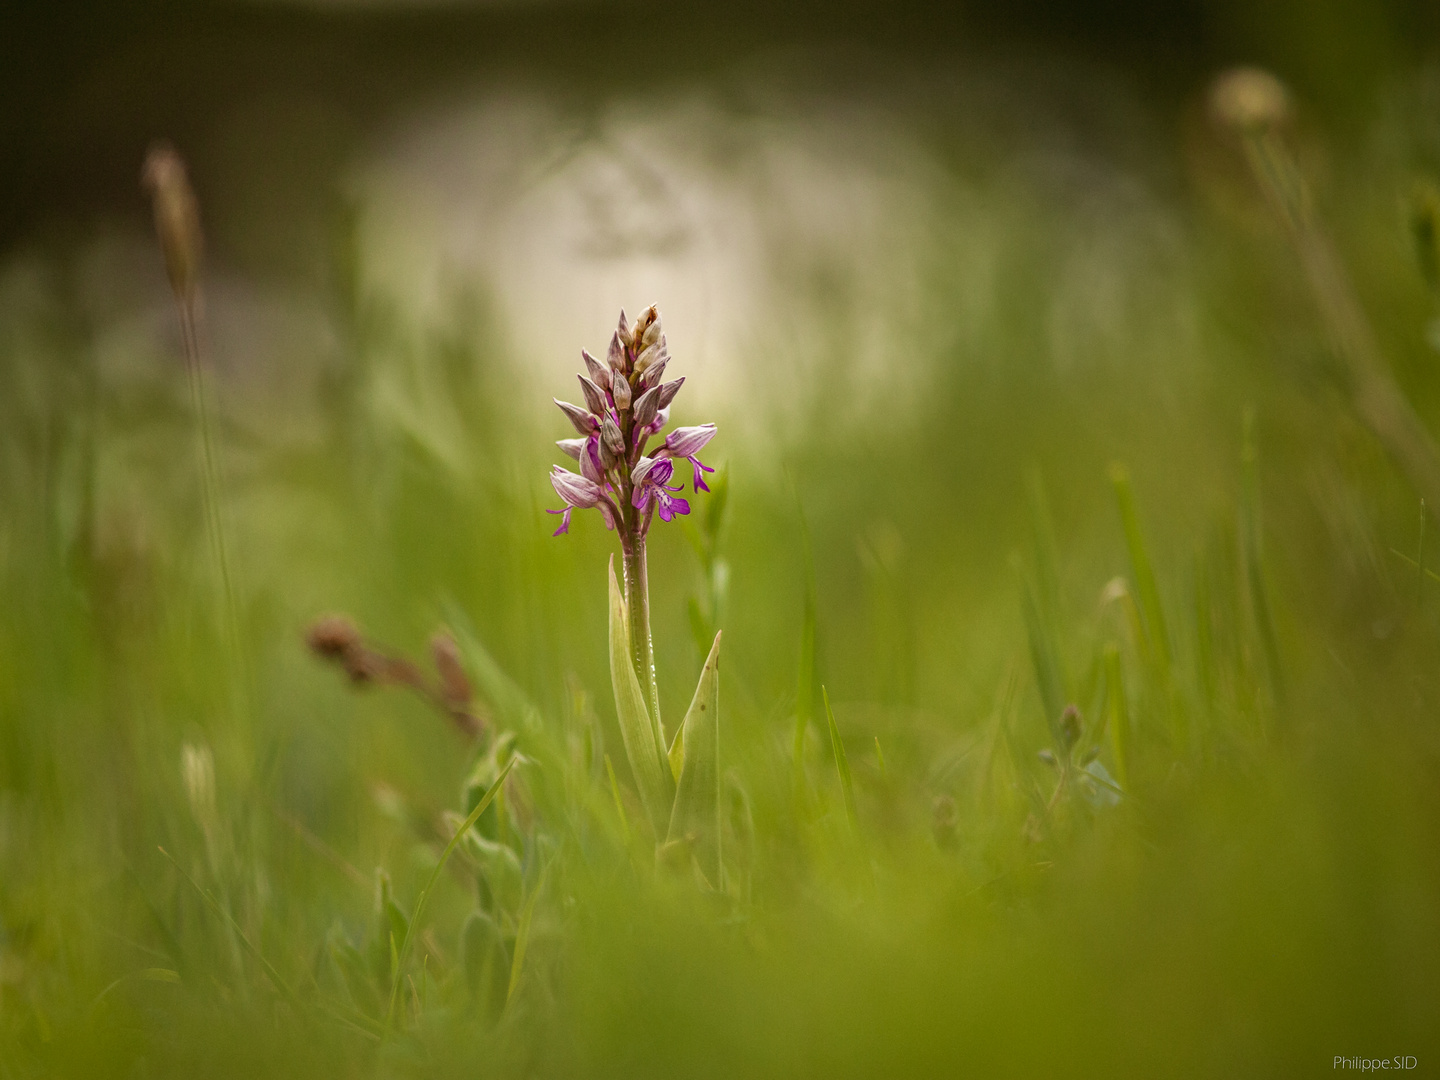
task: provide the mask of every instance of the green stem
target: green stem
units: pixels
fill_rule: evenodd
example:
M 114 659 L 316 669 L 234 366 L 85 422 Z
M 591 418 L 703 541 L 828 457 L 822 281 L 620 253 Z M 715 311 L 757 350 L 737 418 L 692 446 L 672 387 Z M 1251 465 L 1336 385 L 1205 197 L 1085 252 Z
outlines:
M 633 535 L 623 554 L 624 581 L 628 613 L 631 656 L 642 689 L 647 693 L 651 717 L 662 754 L 667 746 L 661 721 L 649 615 L 648 578 L 645 538 L 641 535 Z
M 220 510 L 220 487 L 211 425 L 200 359 L 198 333 L 193 299 L 182 299 L 179 304 L 182 335 L 190 392 L 199 432 L 203 474 L 202 483 L 208 537 L 222 589 L 229 646 L 237 676 L 236 691 L 243 702 L 246 696 L 246 666 L 242 652 L 243 647 L 239 624 L 238 611 Z

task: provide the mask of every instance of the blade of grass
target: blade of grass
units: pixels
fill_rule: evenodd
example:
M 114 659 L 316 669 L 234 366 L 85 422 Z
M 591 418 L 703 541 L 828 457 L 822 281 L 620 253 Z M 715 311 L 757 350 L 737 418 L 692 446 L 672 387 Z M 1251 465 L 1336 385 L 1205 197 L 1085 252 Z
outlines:
M 1275 697 L 1281 703 L 1285 696 L 1284 676 L 1267 583 L 1263 545 L 1262 513 L 1258 471 L 1258 456 L 1254 431 L 1255 417 L 1253 409 L 1247 409 L 1244 416 L 1242 460 L 1243 536 L 1246 576 L 1255 618 Z
M 852 777 L 845 749 L 836 724 L 826 688 L 822 685 L 822 695 L 834 757 L 841 784 L 846 813 L 852 829 L 858 836 L 859 830 L 858 817 L 854 795 Z
M 385 1032 L 387 1037 L 392 1025 L 401 982 L 401 970 L 430 894 L 444 867 L 460 840 L 478 820 L 499 792 L 518 757 L 512 755 L 494 782 L 447 844 L 418 897 L 403 939 L 394 957 L 395 966 L 385 1023 Z
M 157 847 L 160 852 L 203 899 L 210 908 L 225 921 L 245 948 L 261 966 L 267 977 L 284 998 L 297 1010 L 301 1008 L 299 1000 L 277 971 L 250 940 L 230 913 L 205 889 L 188 874 L 164 847 Z
M 1106 688 L 1106 725 L 1116 769 L 1116 777 L 1121 788 L 1128 788 L 1129 720 L 1123 680 L 1120 649 L 1112 642 L 1104 646 L 1104 661 Z
M 620 821 L 625 842 L 629 844 L 631 835 L 628 819 L 621 796 L 618 783 L 610 757 L 607 752 L 604 756 L 604 764 L 608 777 L 611 791 Z
M 1168 672 L 1171 660 L 1171 649 L 1162 609 L 1157 582 L 1140 527 L 1128 470 L 1122 464 L 1116 463 L 1110 467 L 1110 476 L 1115 492 L 1147 635 L 1150 637 L 1156 659 L 1163 669 Z
M 796 797 L 804 797 L 804 751 L 806 734 L 813 716 L 816 658 L 817 590 L 814 571 L 813 556 L 808 527 L 801 508 L 799 516 L 805 575 L 805 586 L 799 661 L 797 676 L 796 709 L 793 749 L 793 761 Z
M 513 999 L 522 974 L 529 941 L 535 905 L 543 885 L 543 876 L 536 886 L 524 907 L 517 933 L 515 948 L 508 985 L 505 1005 L 507 1009 Z
M 1033 585 L 1017 556 L 1013 563 L 1020 579 L 1022 608 L 1032 660 L 1048 728 L 1054 745 L 1060 745 L 1059 719 L 1066 704 L 1065 679 L 1055 642 L 1041 610 Z

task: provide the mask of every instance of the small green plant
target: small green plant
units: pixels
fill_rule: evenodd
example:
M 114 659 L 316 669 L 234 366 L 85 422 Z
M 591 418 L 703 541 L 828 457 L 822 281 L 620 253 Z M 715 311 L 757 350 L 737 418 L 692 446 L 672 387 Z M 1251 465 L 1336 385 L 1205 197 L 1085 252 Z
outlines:
M 556 400 L 580 436 L 559 442 L 561 449 L 579 463 L 579 475 L 557 466 L 551 470 L 552 485 L 565 503 L 557 536 L 568 531 L 572 510 L 595 508 L 620 539 L 624 580 L 622 592 L 611 561 L 609 572 L 609 646 L 612 687 L 623 741 L 642 802 L 657 839 L 673 856 L 673 845 L 688 845 L 704 880 L 713 888 L 721 888 L 718 675 L 720 633 L 717 629 L 691 704 L 667 745 L 661 716 L 650 626 L 646 540 L 655 516 L 666 522 L 690 513 L 689 501 L 678 496 L 684 484 L 672 484 L 677 460 L 690 462 L 694 491 L 709 491 L 704 475 L 713 470 L 697 457 L 716 432 L 713 424 L 676 428 L 648 455 L 649 444 L 669 423 L 670 406 L 685 380 L 663 381 L 670 358 L 657 307 L 651 306 L 631 326 L 623 310 L 603 364 L 582 349 L 588 374 L 578 375 L 586 407 Z

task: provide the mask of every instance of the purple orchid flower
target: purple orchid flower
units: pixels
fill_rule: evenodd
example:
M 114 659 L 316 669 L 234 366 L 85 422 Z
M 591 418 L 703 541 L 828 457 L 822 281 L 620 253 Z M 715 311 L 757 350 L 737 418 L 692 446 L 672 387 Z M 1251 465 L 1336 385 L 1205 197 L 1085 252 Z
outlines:
M 667 436 L 663 450 L 672 457 L 688 459 L 693 468 L 693 486 L 696 491 L 710 491 L 703 478 L 703 472 L 714 472 L 713 468 L 705 465 L 700 461 L 697 455 L 716 433 L 716 424 L 708 423 L 696 426 L 677 428 Z
M 553 535 L 567 534 L 572 510 L 576 508 L 585 509 L 596 507 L 600 509 L 609 529 L 615 529 L 615 517 L 613 505 L 604 486 L 584 476 L 579 476 L 558 466 L 553 466 L 550 477 L 553 488 L 566 504 L 564 510 L 547 510 L 547 513 L 563 515 L 561 523 Z
M 662 521 L 671 521 L 675 516 L 688 514 L 690 510 L 688 501 L 671 494 L 683 490 L 683 485 L 668 486 L 667 482 L 672 478 L 673 465 L 668 459 L 641 457 L 631 475 L 633 485 L 632 504 L 637 510 L 645 511 L 653 498 Z
M 676 496 L 684 486 L 673 482 L 676 460 L 683 458 L 692 464 L 695 491 L 708 491 L 703 473 L 715 471 L 700 461 L 697 455 L 716 432 L 715 424 L 676 429 L 652 455 L 646 457 L 646 442 L 669 426 L 672 403 L 686 380 L 662 381 L 671 359 L 657 309 L 652 306 L 631 323 L 622 312 L 603 362 L 582 349 L 585 372 L 578 377 L 584 406 L 556 400 L 580 437 L 561 440 L 556 445 L 578 463 L 578 474 L 556 467 L 550 478 L 566 507 L 548 512 L 564 516 L 556 535 L 567 532 L 572 509 L 600 508 L 608 527 L 619 531 L 627 557 L 643 551 L 645 538 L 656 509 L 663 522 L 690 511 L 689 502 Z

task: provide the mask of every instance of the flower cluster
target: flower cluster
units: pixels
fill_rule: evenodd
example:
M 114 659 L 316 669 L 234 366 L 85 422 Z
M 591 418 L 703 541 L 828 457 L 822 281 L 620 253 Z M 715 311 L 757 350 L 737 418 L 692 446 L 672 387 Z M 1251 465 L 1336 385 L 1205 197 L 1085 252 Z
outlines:
M 580 437 L 558 441 L 561 449 L 580 464 L 578 474 L 555 465 L 550 480 L 566 507 L 548 513 L 564 515 L 555 536 L 568 531 L 573 509 L 599 509 L 609 529 L 618 529 L 628 551 L 630 543 L 644 537 L 656 512 L 664 522 L 690 512 L 689 502 L 679 496 L 684 484 L 672 482 L 677 461 L 688 461 L 692 467 L 694 491 L 708 491 L 703 474 L 714 470 L 700 462 L 698 454 L 715 434 L 715 424 L 676 428 L 647 456 L 648 444 L 668 425 L 671 405 L 685 379 L 666 382 L 663 377 L 670 359 L 657 309 L 652 305 L 631 326 L 623 310 L 603 364 L 583 349 L 582 355 L 588 374 L 578 375 L 586 407 L 555 401 L 573 424 Z

